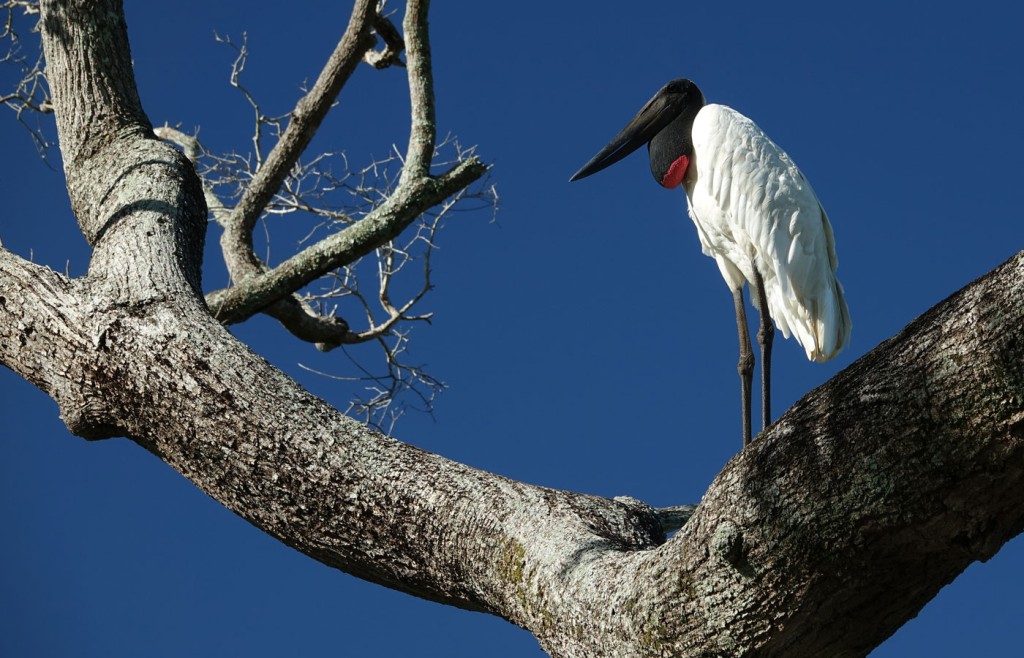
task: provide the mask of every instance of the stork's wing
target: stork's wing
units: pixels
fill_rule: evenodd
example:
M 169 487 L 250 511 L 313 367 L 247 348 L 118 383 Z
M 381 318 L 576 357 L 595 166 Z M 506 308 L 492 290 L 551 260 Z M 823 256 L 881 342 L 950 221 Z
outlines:
M 792 333 L 813 361 L 832 359 L 848 342 L 851 322 L 843 290 L 834 274 L 838 264 L 831 225 L 809 182 L 792 161 L 754 122 L 728 107 L 714 104 L 705 106 L 696 117 L 692 130 L 695 175 L 685 182 L 691 217 L 697 226 L 704 253 L 715 258 L 732 288 L 743 284 L 736 275 L 738 271 L 746 281 L 752 281 L 754 266 L 764 279 L 770 314 L 785 337 Z

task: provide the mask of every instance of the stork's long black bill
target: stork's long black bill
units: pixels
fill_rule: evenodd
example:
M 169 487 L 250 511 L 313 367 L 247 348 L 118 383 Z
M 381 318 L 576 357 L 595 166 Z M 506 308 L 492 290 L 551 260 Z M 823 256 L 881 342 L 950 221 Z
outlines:
M 570 182 L 576 181 L 595 173 L 617 162 L 650 141 L 655 135 L 671 123 L 684 110 L 686 103 L 686 96 L 671 89 L 671 85 L 665 85 L 610 142 L 577 172 L 571 177 Z

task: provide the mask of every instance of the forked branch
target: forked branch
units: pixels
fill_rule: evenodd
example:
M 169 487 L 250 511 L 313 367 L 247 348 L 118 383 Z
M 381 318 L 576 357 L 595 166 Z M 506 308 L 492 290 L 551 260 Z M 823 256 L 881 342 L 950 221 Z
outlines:
M 488 171 L 480 159 L 451 140 L 437 145 L 426 1 L 414 0 L 407 4 L 402 36 L 379 6 L 357 3 L 347 30 L 316 82 L 292 112 L 285 128 L 282 121 L 267 117 L 241 79 L 248 57 L 246 42 L 217 37 L 238 52 L 231 70 L 231 82 L 254 112 L 253 154 L 210 154 L 195 137 L 165 125 L 156 134 L 177 144 L 198 168 L 211 216 L 225 230 L 220 242 L 232 285 L 206 295 L 211 314 L 224 324 L 240 323 L 260 312 L 276 317 L 291 333 L 325 351 L 347 344 L 374 342 L 384 347 L 385 376 L 366 376 L 373 384 L 372 406 L 386 406 L 379 391 L 395 392 L 396 382 L 417 382 L 426 388 L 416 393 L 425 409 L 442 384 L 402 358 L 409 336 L 400 326 L 430 318 L 414 308 L 430 289 L 429 258 L 441 220 L 455 204 L 468 198 L 485 199 L 488 206 L 497 204 L 493 189 L 467 190 Z M 412 99 L 408 150 L 352 173 L 344 154 L 322 153 L 311 158 L 300 157 L 361 55 L 378 67 L 400 63 L 399 55 L 407 49 L 407 78 Z M 296 254 L 274 265 L 254 252 L 254 230 L 258 219 L 263 218 L 269 231 L 271 219 L 290 214 L 318 221 L 308 236 L 317 238 Z M 392 302 L 388 290 L 397 271 L 386 263 L 397 254 L 423 261 L 423 285 L 404 302 Z M 377 292 L 367 295 L 359 287 L 359 277 L 371 271 L 360 260 L 376 251 L 378 262 Z M 448 170 L 433 175 L 431 168 L 440 150 L 455 149 L 455 157 L 440 165 Z M 264 128 L 268 126 L 280 139 L 268 155 L 262 152 Z M 403 246 L 395 240 L 418 223 L 413 239 Z M 383 51 L 372 51 L 373 32 L 385 42 Z M 334 198 L 347 193 L 355 204 L 338 205 Z M 364 310 L 367 324 L 349 316 Z M 366 299 L 375 299 L 376 310 L 369 310 Z M 414 252 L 405 250 L 413 243 L 419 246 Z

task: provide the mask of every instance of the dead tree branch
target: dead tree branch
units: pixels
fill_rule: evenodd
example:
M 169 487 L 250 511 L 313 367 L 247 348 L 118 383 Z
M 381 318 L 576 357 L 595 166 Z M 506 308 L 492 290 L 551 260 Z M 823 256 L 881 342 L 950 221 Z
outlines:
M 252 153 L 217 155 L 205 150 L 197 138 L 165 125 L 155 132 L 180 147 L 197 168 L 212 217 L 224 230 L 220 243 L 232 285 L 206 295 L 212 315 L 225 324 L 239 323 L 261 312 L 276 318 L 294 335 L 326 351 L 348 344 L 374 343 L 382 346 L 387 375 L 372 378 L 371 403 L 358 405 L 360 410 L 391 407 L 390 396 L 407 389 L 415 394 L 426 409 L 442 384 L 402 358 L 408 339 L 407 323 L 427 321 L 430 316 L 413 310 L 429 290 L 429 256 L 442 219 L 460 200 L 483 199 L 491 207 L 497 202 L 492 188 L 467 189 L 485 174 L 487 167 L 469 150 L 448 139 L 437 145 L 425 3 L 413 2 L 407 5 L 404 40 L 381 6 L 358 1 L 346 31 L 315 83 L 287 118 L 268 117 L 242 80 L 249 54 L 245 36 L 238 43 L 223 35 L 216 38 L 236 50 L 229 83 L 243 95 L 253 114 Z M 323 153 L 305 159 L 301 156 L 360 59 L 366 56 L 377 68 L 397 63 L 409 43 L 407 76 L 412 102 L 412 127 L 408 151 L 352 172 L 345 154 Z M 258 220 L 293 214 L 316 219 L 307 247 L 276 265 L 255 254 L 253 232 Z M 395 272 L 386 261 L 396 257 L 425 262 L 421 290 L 402 303 L 391 303 L 388 290 Z M 361 259 L 376 252 L 377 305 L 383 319 L 360 303 L 359 275 L 373 272 Z M 441 151 L 456 152 L 440 174 L 431 175 L 430 168 Z M 267 127 L 278 141 L 269 154 L 263 155 Z M 414 230 L 414 239 L 403 247 L 394 242 L 405 230 Z M 366 315 L 366 326 L 361 328 L 349 314 L 362 308 Z M 384 51 L 373 52 L 374 32 L 384 40 Z M 334 196 L 348 194 L 351 202 L 338 204 Z
M 39 114 L 52 114 L 52 104 L 48 87 L 46 83 L 42 53 L 35 42 L 26 46 L 23 37 L 23 31 L 19 24 L 28 22 L 32 26 L 24 29 L 36 33 L 39 10 L 38 2 L 23 0 L 6 0 L 0 4 L 0 14 L 3 24 L 0 28 L 0 42 L 7 42 L 7 51 L 0 58 L 0 65 L 14 66 L 18 71 L 19 78 L 11 92 L 0 95 L 0 103 L 15 113 L 17 119 L 30 135 L 41 157 L 45 160 L 52 143 L 39 121 L 32 122 Z

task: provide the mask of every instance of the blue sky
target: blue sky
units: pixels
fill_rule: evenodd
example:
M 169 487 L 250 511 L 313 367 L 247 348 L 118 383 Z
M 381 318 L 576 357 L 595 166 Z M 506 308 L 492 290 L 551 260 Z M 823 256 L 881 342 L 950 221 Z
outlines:
M 566 181 L 667 79 L 692 77 L 711 101 L 726 103 L 751 117 L 790 153 L 810 179 L 832 220 L 853 324 L 852 343 L 833 363 L 810 364 L 794 341 L 776 342 L 774 416 L 945 297 L 1002 262 L 1024 245 L 1019 193 L 1024 167 L 1021 8 L 1005 2 L 939 3 L 647 3 L 641 16 L 626 3 L 567 1 L 555 3 L 437 3 L 431 18 L 439 126 L 490 162 L 502 205 L 495 223 L 487 212 L 457 215 L 441 235 L 430 305 L 436 321 L 413 332 L 412 355 L 449 385 L 433 416 L 406 416 L 396 430 L 398 438 L 477 467 L 538 484 L 611 496 L 630 495 L 657 505 L 694 502 L 740 445 L 735 331 L 730 297 L 712 261 L 703 257 L 681 193 L 656 186 L 641 153 L 579 184 Z M 541 656 L 533 637 L 501 620 L 413 599 L 321 566 L 236 518 L 145 451 L 123 439 L 89 444 L 67 433 L 51 399 L 0 368 L 0 620 L 0 656 L 249 656 L 312 655 Z M 128 20 L 142 101 L 153 122 L 197 127 L 211 150 L 247 150 L 249 109 L 226 84 L 232 55 L 212 33 L 249 37 L 248 85 L 272 115 L 288 112 L 304 79 L 313 79 L 348 19 L 334 2 L 306 2 L 302 12 L 252 9 L 252 2 L 186 2 L 169 8 L 129 2 Z M 1006 655 L 1018 650 L 1017 626 L 1024 611 L 1024 546 L 1018 538 L 987 564 L 974 565 L 871 656 Z M 62 177 L 39 161 L 25 132 L 9 116 L 0 122 L 0 183 L 5 195 L 0 231 L 5 247 L 61 270 L 83 273 L 89 252 L 71 217 Z M 405 143 L 407 108 L 401 70 L 375 71 L 361 66 L 312 148 L 343 151 L 360 165 Z M 254 319 L 234 333 L 317 394 L 343 408 L 351 392 L 338 382 L 304 372 L 299 363 L 344 376 L 348 361 L 292 340 L 271 320 Z M 204 283 L 209 290 L 225 284 L 224 270 L 211 248 Z M 272 245 L 278 259 L 294 248 L 285 240 Z

